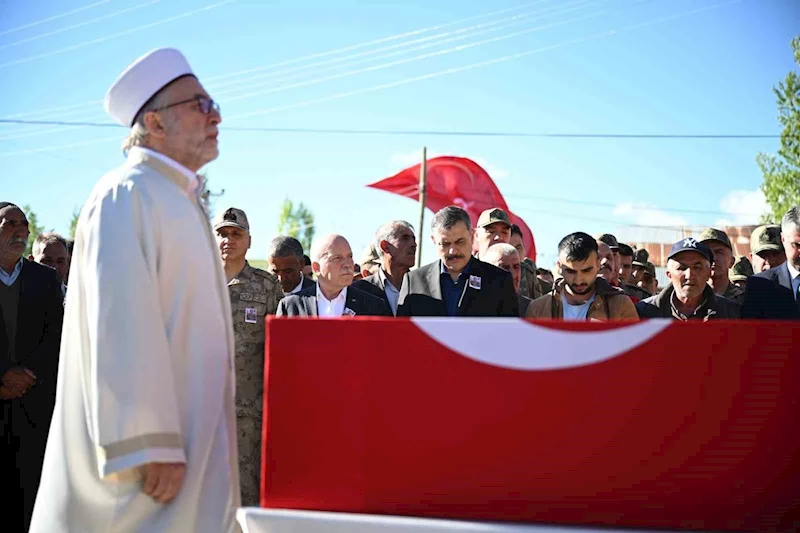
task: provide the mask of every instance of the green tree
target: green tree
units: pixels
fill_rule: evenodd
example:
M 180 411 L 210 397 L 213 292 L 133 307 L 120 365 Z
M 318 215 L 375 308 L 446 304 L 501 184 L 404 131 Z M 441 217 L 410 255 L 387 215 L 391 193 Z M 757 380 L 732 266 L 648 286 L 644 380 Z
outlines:
M 315 230 L 314 225 L 314 215 L 302 202 L 295 206 L 289 198 L 286 198 L 282 204 L 279 218 L 278 233 L 281 235 L 287 235 L 298 239 L 306 251 L 310 250 Z
M 31 255 L 34 241 L 39 234 L 45 231 L 45 227 L 38 223 L 38 217 L 35 212 L 31 209 L 30 205 L 24 205 L 22 209 L 28 221 L 30 234 L 29 234 L 27 247 L 24 255 L 26 258 Z
M 73 212 L 71 222 L 70 221 L 69 239 L 74 241 L 75 237 L 75 234 L 80 213 L 80 209 L 76 208 Z
M 757 162 L 763 173 L 764 181 L 761 188 L 772 212 L 763 216 L 763 222 L 775 221 L 779 223 L 784 214 L 792 207 L 800 204 L 800 77 L 797 72 L 791 71 L 774 89 L 778 106 L 778 120 L 782 127 L 780 146 L 777 155 L 758 153 Z M 800 35 L 791 40 L 795 61 L 800 67 Z

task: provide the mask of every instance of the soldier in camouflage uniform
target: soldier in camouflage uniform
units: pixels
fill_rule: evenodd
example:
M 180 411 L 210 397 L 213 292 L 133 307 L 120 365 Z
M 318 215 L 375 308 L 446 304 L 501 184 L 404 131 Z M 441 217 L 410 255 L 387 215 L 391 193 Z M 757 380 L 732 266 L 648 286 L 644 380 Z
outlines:
M 520 227 L 515 224 L 511 224 L 511 235 L 509 243 L 516 248 L 522 260 L 520 264 L 522 273 L 520 285 L 519 294 L 533 300 L 547 293 L 552 289 L 552 285 L 543 283 L 537 276 L 537 265 L 527 256 Z
M 283 296 L 283 290 L 277 278 L 268 272 L 250 266 L 245 257 L 251 242 L 248 219 L 241 209 L 231 208 L 219 214 L 214 223 L 214 229 L 225 270 L 231 302 L 235 347 L 237 429 L 242 506 L 255 506 L 259 505 L 259 486 L 261 459 L 261 432 L 265 338 L 265 319 L 267 315 L 276 313 L 278 305 Z
M 747 278 L 754 274 L 753 268 L 749 260 L 746 256 L 740 256 L 735 262 L 733 267 L 730 270 L 729 277 L 732 283 L 741 289 L 746 291 Z
M 731 282 L 729 278 L 729 270 L 733 267 L 734 261 L 733 249 L 729 238 L 726 233 L 718 229 L 708 228 L 701 235 L 698 241 L 710 248 L 714 255 L 714 261 L 712 265 L 712 271 L 709 283 L 714 290 L 715 294 L 730 299 L 741 305 L 744 299 L 744 291 Z

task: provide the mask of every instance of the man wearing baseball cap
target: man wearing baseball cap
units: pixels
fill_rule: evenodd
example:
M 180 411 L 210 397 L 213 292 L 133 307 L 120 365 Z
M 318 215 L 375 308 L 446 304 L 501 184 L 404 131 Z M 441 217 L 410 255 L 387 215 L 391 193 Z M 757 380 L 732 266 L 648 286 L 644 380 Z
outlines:
M 729 278 L 729 272 L 734 263 L 733 248 L 729 238 L 725 232 L 721 230 L 713 228 L 708 228 L 701 235 L 698 241 L 706 246 L 711 250 L 713 257 L 711 276 L 709 282 L 716 294 L 732 300 L 741 305 L 744 297 L 744 291 L 731 282 Z
M 747 278 L 754 273 L 750 262 L 746 256 L 741 256 L 736 259 L 733 267 L 731 269 L 729 275 L 730 280 L 742 290 L 746 290 L 746 286 Z
M 277 277 L 263 270 L 252 267 L 246 259 L 246 255 L 251 245 L 250 225 L 246 213 L 240 209 L 232 207 L 218 213 L 214 220 L 213 227 L 227 281 L 227 285 L 231 306 L 235 348 L 236 388 L 236 406 L 241 496 L 242 506 L 259 506 L 262 404 L 265 338 L 265 320 L 267 315 L 274 315 L 283 296 L 283 290 Z
M 640 286 L 639 283 L 645 270 L 645 267 L 649 259 L 649 253 L 645 248 L 634 250 L 630 280 L 629 284 L 636 286 Z
M 778 225 L 761 225 L 752 232 L 750 239 L 750 245 L 751 251 L 749 255 L 752 268 L 754 274 L 758 274 L 766 270 L 777 267 L 785 263 L 787 258 L 784 248 L 781 241 L 781 227 Z
M 691 320 L 728 319 L 739 318 L 740 312 L 737 304 L 723 297 L 717 296 L 709 284 L 713 254 L 707 246 L 690 237 L 677 242 L 673 245 L 668 257 L 667 276 L 671 283 L 659 293 L 636 304 L 637 312 L 641 318 L 670 318 L 683 321 Z
M 652 262 L 647 261 L 644 266 L 644 270 L 642 274 L 641 279 L 637 288 L 647 295 L 644 299 L 656 294 L 658 289 L 658 280 L 657 280 L 655 267 Z
M 203 187 L 197 171 L 218 156 L 217 129 L 221 119 L 219 109 L 198 80 L 183 54 L 174 48 L 160 48 L 139 57 L 114 80 L 105 97 L 105 110 L 115 122 L 130 130 L 122 149 L 128 158 L 99 181 L 84 204 L 77 224 L 61 346 L 56 398 L 39 491 L 29 532 L 54 533 L 101 531 L 169 531 L 173 533 L 228 533 L 236 530 L 235 513 L 240 504 L 236 428 L 233 327 L 225 277 L 207 215 L 198 201 Z

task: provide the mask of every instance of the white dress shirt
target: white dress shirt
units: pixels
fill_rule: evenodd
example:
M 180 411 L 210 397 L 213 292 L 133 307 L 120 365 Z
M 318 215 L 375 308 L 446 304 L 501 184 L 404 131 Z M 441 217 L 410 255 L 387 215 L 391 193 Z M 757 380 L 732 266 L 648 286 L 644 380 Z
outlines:
M 340 292 L 338 296 L 331 301 L 324 296 L 318 283 L 316 287 L 317 307 L 318 317 L 340 317 L 344 314 L 346 300 L 347 286 Z
M 187 193 L 192 193 L 197 194 L 197 190 L 200 184 L 197 174 L 165 155 L 151 149 L 140 146 L 135 146 L 130 149 L 128 153 L 138 150 L 148 154 L 150 156 L 155 158 L 186 176 L 189 180 L 189 184 L 187 189 Z
M 0 282 L 4 283 L 5 285 L 10 287 L 16 281 L 20 274 L 23 264 L 23 260 L 21 257 L 10 273 L 8 273 L 0 267 Z
M 791 278 L 791 283 L 794 296 L 797 302 L 798 296 L 798 291 L 800 291 L 800 271 L 794 268 L 790 260 L 786 262 Z

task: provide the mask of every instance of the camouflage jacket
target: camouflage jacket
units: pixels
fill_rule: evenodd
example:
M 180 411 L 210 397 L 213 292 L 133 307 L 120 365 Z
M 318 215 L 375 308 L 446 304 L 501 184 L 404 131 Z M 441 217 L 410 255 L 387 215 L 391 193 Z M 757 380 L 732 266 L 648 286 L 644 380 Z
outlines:
M 639 300 L 643 300 L 652 296 L 649 292 L 642 288 L 638 287 L 628 284 L 621 284 L 620 288 L 622 288 L 626 295 L 635 297 L 639 299 Z
M 540 279 L 538 279 L 536 270 L 537 268 L 535 264 L 531 259 L 526 257 L 521 263 L 521 279 L 519 293 L 520 294 L 533 300 L 543 295 L 547 292 L 543 290 Z
M 236 402 L 237 416 L 254 416 L 261 420 L 262 405 L 265 337 L 265 319 L 268 314 L 275 314 L 279 303 L 283 296 L 282 288 L 276 277 L 265 271 L 251 267 L 247 262 L 242 271 L 227 284 L 231 302 L 236 353 L 235 357 L 236 375 Z
M 744 301 L 744 295 L 745 291 L 730 281 L 726 290 L 722 295 L 724 297 L 735 302 L 740 305 L 742 305 Z

